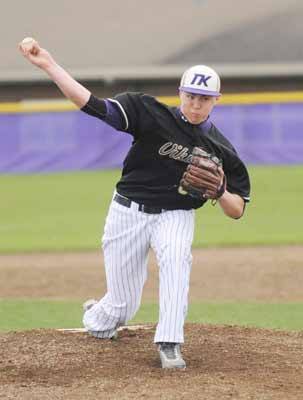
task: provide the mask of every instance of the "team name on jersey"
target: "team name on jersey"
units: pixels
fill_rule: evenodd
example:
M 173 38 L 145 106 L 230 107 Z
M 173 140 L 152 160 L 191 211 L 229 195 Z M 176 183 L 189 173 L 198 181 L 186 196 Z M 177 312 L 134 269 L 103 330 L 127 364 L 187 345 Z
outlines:
M 176 143 L 170 142 L 168 142 L 161 146 L 159 150 L 159 154 L 163 156 L 168 156 L 171 158 L 188 163 L 190 163 L 192 156 L 190 153 L 188 148 Z

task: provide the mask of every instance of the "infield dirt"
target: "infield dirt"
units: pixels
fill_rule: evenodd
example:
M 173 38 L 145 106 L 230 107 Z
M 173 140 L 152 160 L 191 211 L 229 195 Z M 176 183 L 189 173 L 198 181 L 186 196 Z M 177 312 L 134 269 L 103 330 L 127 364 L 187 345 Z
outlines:
M 303 246 L 282 246 L 278 247 L 215 248 L 207 249 L 197 249 L 193 251 L 193 264 L 190 287 L 190 301 L 197 301 L 271 301 L 276 302 L 303 301 Z M 0 255 L 0 298 L 27 298 L 79 299 L 83 301 L 91 297 L 97 298 L 103 296 L 105 289 L 105 277 L 101 252 L 23 254 L 13 255 Z M 153 254 L 151 252 L 149 266 L 149 276 L 143 292 L 143 301 L 158 302 L 158 271 Z
M 187 363 L 186 371 L 164 371 L 160 369 L 159 360 L 153 341 L 154 325 L 145 330 L 126 330 L 121 332 L 117 341 L 95 339 L 84 333 L 72 333 L 47 330 L 0 333 L 0 399 L 7 399 L 126 399 L 201 399 L 205 400 L 246 399 L 255 400 L 268 399 L 303 399 L 303 333 L 227 326 L 214 326 L 195 324 L 186 324 L 186 343 L 182 350 Z M 195 250 L 191 283 L 191 301 L 212 301 L 232 300 L 285 302 L 290 301 L 302 302 L 303 265 L 303 246 L 294 247 L 223 249 Z M 57 254 L 9 255 L 0 257 L 0 292 L 2 298 L 28 297 L 77 299 L 84 300 L 88 297 L 101 295 L 104 288 L 104 277 L 102 267 L 102 256 L 98 253 L 84 253 L 68 254 Z M 150 277 L 144 292 L 144 300 L 157 301 L 157 269 L 152 256 L 150 266 Z

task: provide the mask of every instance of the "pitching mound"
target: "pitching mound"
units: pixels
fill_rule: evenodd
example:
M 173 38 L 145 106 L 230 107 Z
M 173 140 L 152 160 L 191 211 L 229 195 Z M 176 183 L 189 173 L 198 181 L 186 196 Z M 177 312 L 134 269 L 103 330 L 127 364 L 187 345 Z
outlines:
M 154 328 L 121 331 L 117 341 L 99 340 L 80 332 L 74 333 L 51 330 L 41 330 L 22 332 L 13 332 L 0 335 L 0 399 L 111 399 L 205 399 L 209 400 L 236 399 L 301 399 L 303 391 L 303 333 L 273 331 L 225 326 L 207 326 L 189 323 L 186 327 L 186 344 L 183 348 L 183 353 L 187 363 L 187 369 L 183 371 L 167 371 L 160 369 L 159 359 L 153 343 Z

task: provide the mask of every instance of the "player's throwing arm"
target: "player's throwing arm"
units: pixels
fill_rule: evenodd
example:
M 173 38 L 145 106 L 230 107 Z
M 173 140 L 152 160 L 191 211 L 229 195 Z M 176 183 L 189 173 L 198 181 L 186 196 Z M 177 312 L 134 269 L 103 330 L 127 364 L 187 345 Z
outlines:
M 86 104 L 91 94 L 92 93 L 74 79 L 59 65 L 55 61 L 48 51 L 40 46 L 36 39 L 28 37 L 19 42 L 19 49 L 22 54 L 27 60 L 47 73 L 51 80 L 57 85 L 64 95 L 78 107 L 81 108 Z

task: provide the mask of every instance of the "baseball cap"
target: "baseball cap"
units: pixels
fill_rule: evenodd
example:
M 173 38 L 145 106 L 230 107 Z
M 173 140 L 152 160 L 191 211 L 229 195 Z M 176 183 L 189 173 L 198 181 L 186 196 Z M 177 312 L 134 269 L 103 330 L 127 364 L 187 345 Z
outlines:
M 211 96 L 220 96 L 220 79 L 217 73 L 211 68 L 207 66 L 203 65 L 197 65 L 191 67 L 184 72 L 182 76 L 179 89 L 185 92 L 204 95 Z

